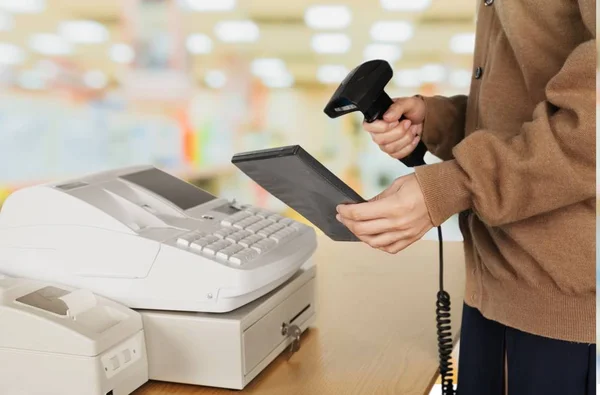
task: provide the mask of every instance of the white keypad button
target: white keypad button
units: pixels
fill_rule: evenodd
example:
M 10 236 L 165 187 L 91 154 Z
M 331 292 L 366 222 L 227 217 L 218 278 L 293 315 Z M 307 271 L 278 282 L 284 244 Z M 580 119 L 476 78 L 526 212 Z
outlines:
M 300 223 L 293 223 L 292 225 L 287 228 L 296 231 L 302 231 L 308 228 L 308 226 Z
M 190 246 L 190 248 L 196 251 L 200 251 L 206 246 L 215 242 L 219 240 L 219 238 L 215 236 L 211 235 L 206 236 L 193 241 Z
M 289 218 L 284 218 L 280 220 L 279 223 L 283 225 L 288 226 L 293 224 L 296 223 L 295 221 Z
M 203 234 L 200 232 L 196 231 L 192 231 L 182 235 L 177 238 L 177 244 L 183 247 L 189 247 L 190 243 L 195 239 L 201 237 Z
M 241 221 L 234 223 L 233 226 L 238 229 L 244 229 L 253 224 L 257 223 L 262 220 L 261 219 L 260 217 L 252 216 Z
M 245 238 L 240 241 L 239 242 L 240 245 L 247 248 L 260 241 L 264 239 L 262 236 L 256 235 L 252 235 Z
M 227 237 L 226 240 L 236 243 L 247 237 L 251 236 L 252 234 L 251 232 L 244 230 L 239 230 L 239 231 L 232 234 Z
M 233 224 L 251 216 L 251 214 L 247 212 L 243 211 L 241 211 L 237 213 L 224 219 L 221 223 L 225 226 L 232 226 Z
M 190 244 L 191 240 L 187 239 L 189 238 L 179 237 L 177 240 L 177 244 L 180 246 L 184 247 L 188 247 Z
M 269 220 L 262 220 L 246 228 L 246 230 L 247 230 L 253 233 L 256 233 L 264 228 L 273 224 L 273 222 Z
M 273 240 L 268 239 L 264 239 L 251 246 L 251 248 L 261 254 L 269 250 L 275 246 L 276 242 Z
M 257 213 L 255 215 L 264 219 L 266 219 L 271 216 L 273 215 L 273 213 L 263 209 L 259 209 Z
M 227 227 L 226 228 L 222 228 L 214 232 L 213 234 L 220 239 L 224 239 L 226 238 L 237 231 L 235 228 Z
M 259 212 L 261 210 L 255 207 L 249 206 L 247 207 L 245 207 L 244 210 L 252 215 L 253 215 Z
M 293 235 L 296 231 L 290 228 L 285 228 L 269 236 L 270 239 L 275 241 L 275 242 L 279 243 L 283 241 Z
M 237 245 L 234 244 L 216 253 L 216 257 L 220 259 L 226 260 L 231 256 L 245 249 L 244 248 L 243 246 Z
M 255 258 L 260 254 L 255 250 L 246 248 L 230 257 L 229 262 L 236 265 L 242 265 L 250 261 Z
M 258 235 L 262 236 L 267 237 L 285 228 L 285 226 L 280 224 L 273 224 L 257 232 Z
M 266 219 L 268 219 L 274 222 L 278 222 L 282 220 L 284 218 L 279 215 L 275 214 L 270 216 Z
M 212 256 L 213 256 L 218 252 L 230 246 L 232 243 L 228 241 L 224 240 L 220 240 L 218 241 L 208 245 L 202 249 L 202 252 L 207 255 Z

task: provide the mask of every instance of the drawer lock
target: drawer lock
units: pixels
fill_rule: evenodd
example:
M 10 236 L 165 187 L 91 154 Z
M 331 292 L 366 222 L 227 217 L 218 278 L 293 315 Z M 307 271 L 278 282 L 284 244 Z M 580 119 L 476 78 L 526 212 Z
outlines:
M 292 339 L 292 342 L 289 349 L 289 358 L 300 349 L 300 340 L 302 331 L 297 325 L 291 324 L 283 323 L 281 329 L 281 334 L 288 337 Z

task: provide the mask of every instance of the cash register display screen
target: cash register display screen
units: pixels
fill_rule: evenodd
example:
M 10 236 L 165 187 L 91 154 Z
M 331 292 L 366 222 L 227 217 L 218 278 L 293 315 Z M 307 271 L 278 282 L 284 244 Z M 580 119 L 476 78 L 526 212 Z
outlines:
M 215 199 L 216 197 L 188 183 L 157 169 L 150 169 L 139 172 L 120 176 L 125 180 L 142 187 L 168 200 L 183 210 L 187 210 Z

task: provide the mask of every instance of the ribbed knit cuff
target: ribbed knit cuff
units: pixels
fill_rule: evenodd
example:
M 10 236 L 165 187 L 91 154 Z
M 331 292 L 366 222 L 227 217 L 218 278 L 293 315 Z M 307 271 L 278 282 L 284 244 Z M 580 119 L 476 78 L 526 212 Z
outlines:
M 430 165 L 415 167 L 415 174 L 422 190 L 431 219 L 434 226 L 439 226 L 453 215 L 471 208 L 471 201 L 470 194 L 466 186 L 467 177 L 457 164 L 455 160 L 450 160 L 443 162 Z

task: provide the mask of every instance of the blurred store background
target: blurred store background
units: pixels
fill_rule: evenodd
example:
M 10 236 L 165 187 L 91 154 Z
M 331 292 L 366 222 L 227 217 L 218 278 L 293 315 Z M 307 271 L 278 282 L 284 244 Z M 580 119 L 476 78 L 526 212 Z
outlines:
M 396 73 L 387 90 L 390 95 L 466 93 L 471 79 L 475 2 L 471 0 L 331 0 L 326 2 L 290 0 L 0 0 L 0 201 L 14 189 L 48 180 L 62 179 L 112 168 L 146 163 L 153 164 L 221 196 L 236 197 L 248 203 L 285 212 L 285 206 L 264 193 L 230 165 L 230 157 L 237 152 L 286 144 L 300 144 L 367 198 L 377 194 L 395 178 L 411 171 L 383 154 L 362 130 L 360 115 L 330 120 L 322 110 L 339 82 L 354 67 L 367 59 L 380 58 L 391 61 Z
M 129 165 L 153 164 L 214 193 L 294 216 L 285 206 L 262 191 L 230 165 L 230 158 L 236 152 L 288 144 L 300 144 L 365 197 L 375 196 L 394 179 L 411 171 L 380 152 L 361 127 L 361 115 L 330 120 L 322 110 L 338 84 L 353 67 L 368 59 L 387 59 L 396 72 L 386 91 L 392 96 L 466 93 L 471 82 L 476 1 L 472 0 L 89 0 L 0 0 L 0 202 L 18 187 Z M 447 239 L 461 239 L 454 218 L 447 225 Z

